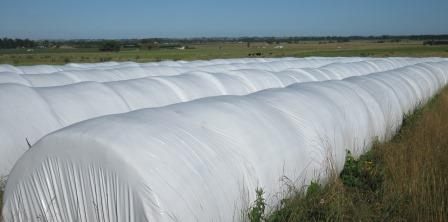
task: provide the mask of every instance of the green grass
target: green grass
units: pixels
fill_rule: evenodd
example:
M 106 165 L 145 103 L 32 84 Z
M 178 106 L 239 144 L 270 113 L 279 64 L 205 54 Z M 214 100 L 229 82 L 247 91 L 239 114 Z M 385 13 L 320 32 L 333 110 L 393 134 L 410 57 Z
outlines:
M 189 60 L 225 58 L 235 58 L 248 57 L 248 54 L 260 52 L 262 57 L 280 57 L 291 56 L 296 57 L 319 56 L 370 56 L 374 57 L 395 56 L 427 57 L 432 56 L 448 57 L 448 46 L 423 46 L 421 41 L 404 41 L 397 43 L 379 43 L 368 41 L 357 41 L 342 43 L 323 43 L 308 41 L 309 42 L 291 43 L 280 43 L 285 48 L 279 49 L 274 48 L 278 44 L 256 43 L 251 43 L 250 47 L 247 47 L 246 43 L 217 43 L 189 44 L 194 49 L 177 50 L 179 49 L 123 49 L 119 52 L 101 52 L 95 48 L 80 49 L 76 48 L 44 49 L 39 49 L 29 52 L 25 49 L 4 49 L 0 50 L 0 64 L 28 65 L 41 64 L 63 64 L 72 62 L 83 63 L 110 61 L 126 61 L 145 62 L 165 60 Z
M 343 171 L 339 174 L 333 174 L 328 183 L 322 184 L 314 181 L 309 187 L 292 187 L 289 198 L 283 199 L 280 204 L 271 213 L 263 212 L 260 220 L 250 220 L 255 222 L 260 221 L 278 222 L 289 221 L 448 221 L 448 136 L 448 93 L 448 87 L 423 107 L 405 118 L 402 127 L 394 138 L 388 142 L 375 144 L 370 151 L 356 159 L 348 152 Z M 262 196 L 256 199 L 260 201 Z

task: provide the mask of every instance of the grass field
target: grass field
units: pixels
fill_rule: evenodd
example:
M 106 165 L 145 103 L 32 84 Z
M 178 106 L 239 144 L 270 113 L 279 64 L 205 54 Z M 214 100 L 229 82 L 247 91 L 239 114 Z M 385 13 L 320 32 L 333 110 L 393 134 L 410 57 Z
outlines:
M 250 213 L 258 212 L 258 217 L 248 216 L 253 222 L 264 221 L 274 222 L 295 221 L 448 221 L 448 114 L 448 88 L 446 88 L 425 106 L 406 118 L 401 129 L 391 141 L 384 143 L 378 143 L 367 153 L 356 159 L 347 154 L 345 165 L 341 174 L 335 174 L 324 186 L 316 182 L 307 187 L 291 187 L 291 197 L 283 200 L 281 205 L 272 212 L 261 214 L 259 209 L 263 209 L 263 195 L 258 195 L 258 209 L 252 209 Z
M 249 48 L 246 43 L 215 43 L 193 44 L 187 45 L 193 49 L 179 50 L 181 49 L 123 49 L 119 52 L 101 52 L 95 48 L 89 48 L 81 49 L 77 48 L 41 49 L 34 49 L 32 52 L 25 49 L 7 49 L 0 50 L 0 64 L 28 65 L 41 64 L 63 64 L 73 62 L 81 63 L 111 61 L 126 61 L 145 62 L 165 60 L 190 60 L 224 58 L 234 58 L 249 57 L 249 54 L 258 53 L 262 54 L 255 57 L 282 57 L 289 56 L 296 57 L 319 56 L 370 56 L 374 57 L 397 56 L 422 57 L 436 56 L 443 57 L 448 57 L 448 45 L 440 46 L 424 46 L 421 41 L 404 41 L 399 42 L 391 42 L 379 43 L 372 41 L 354 41 L 342 43 L 333 42 L 335 43 L 306 41 L 298 43 L 282 43 L 278 44 L 256 43 L 251 43 Z M 274 48 L 281 45 L 284 48 Z

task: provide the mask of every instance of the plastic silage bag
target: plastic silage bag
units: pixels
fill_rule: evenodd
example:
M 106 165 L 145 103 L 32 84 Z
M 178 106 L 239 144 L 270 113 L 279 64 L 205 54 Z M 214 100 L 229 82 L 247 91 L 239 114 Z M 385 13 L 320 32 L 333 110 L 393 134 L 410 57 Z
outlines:
M 205 67 L 200 65 L 218 63 L 239 67 L 244 65 L 257 67 L 261 69 L 246 69 L 238 70 L 234 67 L 224 72 L 214 73 L 199 71 L 189 71 L 198 65 L 192 65 L 188 62 L 170 62 L 146 64 L 126 63 L 113 63 L 80 65 L 77 70 L 68 71 L 74 64 L 54 67 L 64 71 L 48 74 L 28 74 L 0 73 L 0 82 L 3 76 L 9 76 L 4 81 L 23 81 L 32 86 L 53 86 L 41 88 L 32 88 L 27 91 L 34 91 L 37 95 L 26 97 L 15 98 L 14 93 L 0 101 L 10 120 L 0 125 L 2 133 L 1 137 L 9 138 L 4 147 L 9 150 L 0 159 L 3 163 L 0 176 L 7 174 L 17 159 L 28 147 L 28 143 L 32 145 L 43 136 L 56 130 L 81 121 L 106 115 L 126 112 L 137 109 L 157 107 L 208 97 L 224 95 L 244 95 L 266 89 L 284 87 L 294 83 L 340 79 L 346 76 L 364 75 L 371 71 L 385 70 L 391 67 L 381 67 L 384 62 L 393 63 L 398 67 L 423 61 L 438 61 L 438 59 L 412 59 L 408 58 L 392 59 L 387 58 L 381 59 L 364 58 L 358 62 L 354 62 L 358 58 L 334 58 L 290 59 L 252 59 L 212 61 L 199 63 L 200 68 Z M 439 63 L 420 64 L 398 72 L 416 75 L 417 81 L 433 81 L 437 78 L 445 78 L 438 75 L 431 77 L 433 72 L 440 73 L 443 69 Z M 41 106 L 47 106 L 48 114 L 42 114 L 38 112 L 23 112 L 15 107 L 16 100 L 20 101 L 25 104 L 27 99 L 32 100 L 36 96 L 40 96 Z M 19 122 L 29 119 L 37 119 L 43 115 L 52 116 L 61 124 L 55 128 L 48 128 L 46 124 L 38 125 L 28 128 L 27 124 L 15 124 L 15 119 Z M 277 72 L 266 71 L 263 67 L 286 62 L 285 70 Z M 326 64 L 324 68 L 287 69 L 293 66 L 306 66 L 306 61 L 315 64 Z M 415 87 L 434 88 L 434 86 L 425 86 L 407 81 L 407 87 L 412 93 Z M 412 100 L 416 97 L 421 98 L 434 92 L 426 91 L 419 94 L 414 94 L 408 99 Z M 172 70 L 183 73 L 179 75 L 168 75 L 160 70 Z M 146 72 L 143 66 L 157 68 L 160 72 Z M 142 78 L 133 79 L 131 78 L 152 74 L 161 76 L 150 76 Z M 407 110 L 416 104 L 402 108 Z M 93 80 L 105 83 L 95 83 L 89 81 Z M 336 65 L 327 65 L 335 61 Z M 115 80 L 130 78 L 132 80 Z M 25 138 L 33 138 L 26 142 Z M 273 65 L 279 69 L 282 66 Z M 393 119 L 400 118 L 398 114 Z M 403 78 L 398 75 L 396 78 Z
M 17 162 L 9 178 L 5 194 L 3 214 L 7 221 L 19 221 L 37 217 L 52 221 L 229 221 L 240 219 L 242 210 L 247 203 L 254 200 L 255 188 L 262 187 L 266 193 L 270 207 L 282 196 L 282 177 L 307 183 L 318 178 L 325 179 L 329 159 L 336 170 L 342 170 L 346 149 L 358 154 L 368 148 L 373 140 L 390 138 L 401 122 L 402 116 L 427 100 L 446 83 L 448 64 L 438 63 L 441 72 L 433 72 L 428 69 L 412 68 L 352 77 L 344 80 L 293 84 L 284 88 L 268 89 L 244 96 L 223 96 L 206 98 L 159 108 L 145 109 L 127 113 L 97 118 L 67 127 L 43 138 Z

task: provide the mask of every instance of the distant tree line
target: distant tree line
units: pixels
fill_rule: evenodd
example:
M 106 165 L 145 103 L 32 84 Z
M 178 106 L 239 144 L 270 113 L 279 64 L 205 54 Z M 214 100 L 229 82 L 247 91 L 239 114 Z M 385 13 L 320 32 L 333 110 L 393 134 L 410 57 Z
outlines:
M 36 47 L 36 42 L 33 41 L 28 39 L 17 39 L 7 38 L 4 38 L 0 39 L 0 49 L 5 49 L 24 48 L 31 48 Z
M 221 43 L 238 43 L 265 42 L 269 44 L 292 43 L 298 43 L 304 41 L 335 42 L 348 42 L 358 40 L 363 40 L 374 41 L 378 43 L 391 42 L 399 42 L 403 40 L 413 40 L 424 41 L 425 44 L 430 45 L 444 44 L 448 39 L 448 35 L 418 35 L 402 36 L 383 35 L 379 36 L 308 36 L 303 37 L 299 36 L 285 37 L 211 37 L 189 38 L 155 38 L 133 39 L 117 39 L 113 40 L 95 39 L 54 40 L 45 40 L 35 41 L 27 39 L 16 39 L 6 38 L 0 39 L 0 49 L 23 48 L 43 47 L 44 48 L 58 48 L 61 46 L 67 46 L 75 48 L 96 48 L 102 51 L 118 51 L 122 48 L 159 49 L 157 48 L 168 49 L 183 47 L 191 48 L 190 44 Z
M 165 43 L 196 44 L 204 43 L 217 42 L 257 42 L 278 43 L 283 42 L 294 43 L 302 41 L 324 41 L 343 42 L 347 42 L 357 40 L 387 41 L 394 42 L 398 42 L 405 39 L 412 40 L 417 40 L 421 41 L 428 40 L 448 40 L 448 35 L 414 35 L 404 36 L 382 35 L 380 36 L 307 36 L 303 37 L 299 36 L 294 37 L 240 37 L 234 38 L 230 37 L 194 38 L 159 38 L 137 39 L 131 39 L 125 40 L 129 43 L 137 44 L 138 43 L 151 43 L 149 42 Z

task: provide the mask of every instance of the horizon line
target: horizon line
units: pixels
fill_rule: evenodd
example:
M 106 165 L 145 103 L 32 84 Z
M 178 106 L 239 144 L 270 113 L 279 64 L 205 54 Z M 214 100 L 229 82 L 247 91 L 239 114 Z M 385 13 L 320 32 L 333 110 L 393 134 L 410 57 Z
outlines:
M 257 38 L 263 39 L 270 38 L 278 39 L 293 38 L 382 38 L 413 37 L 448 36 L 448 33 L 444 34 L 408 34 L 400 35 L 392 34 L 370 35 L 302 35 L 304 36 L 296 35 L 274 36 L 256 36 L 258 35 L 250 36 L 251 35 L 243 36 L 213 36 L 205 37 L 207 36 L 187 37 L 140 37 L 118 38 L 31 38 L 5 37 L 7 36 L 0 37 L 0 39 L 6 38 L 13 39 L 27 39 L 36 41 L 47 40 L 55 41 L 55 40 L 59 41 L 82 40 L 131 40 L 154 39 L 179 40 L 184 40 L 207 39 L 232 39 Z

